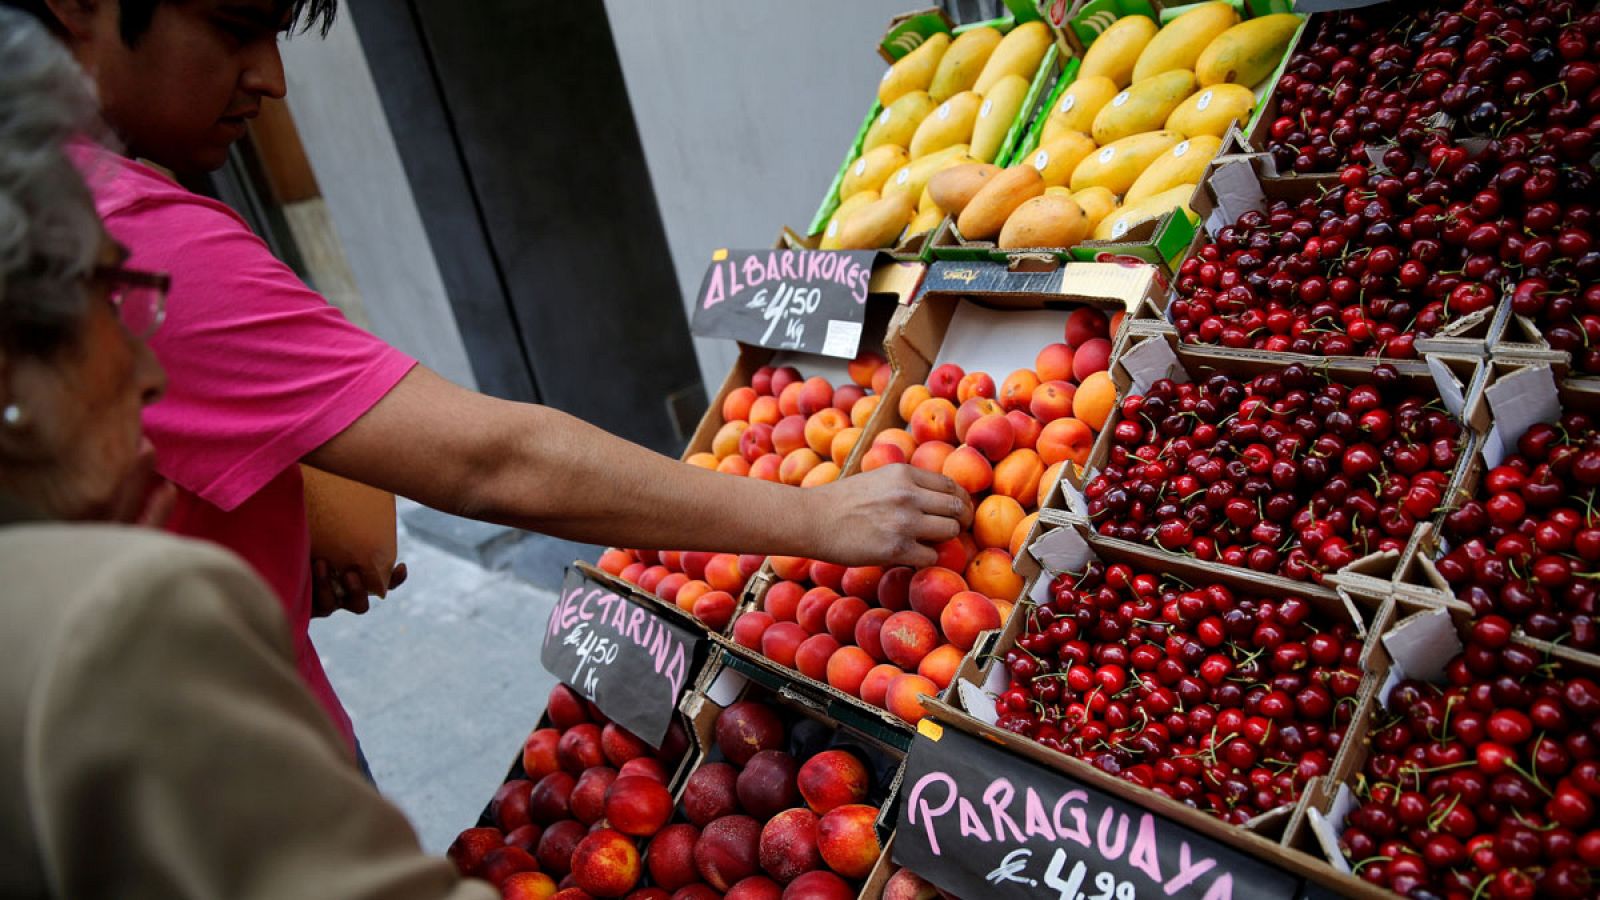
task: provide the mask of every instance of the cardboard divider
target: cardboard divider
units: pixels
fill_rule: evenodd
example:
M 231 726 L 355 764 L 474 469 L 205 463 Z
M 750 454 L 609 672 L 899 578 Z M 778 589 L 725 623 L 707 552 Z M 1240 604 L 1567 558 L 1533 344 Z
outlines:
M 1492 351 L 1494 358 L 1548 365 L 1562 381 L 1572 380 L 1580 386 L 1589 385 L 1600 387 L 1600 374 L 1586 374 L 1574 368 L 1572 352 L 1553 349 L 1544 336 L 1539 324 L 1527 317 L 1513 313 L 1508 298 L 1502 301 L 1500 315 L 1500 328 L 1492 340 Z

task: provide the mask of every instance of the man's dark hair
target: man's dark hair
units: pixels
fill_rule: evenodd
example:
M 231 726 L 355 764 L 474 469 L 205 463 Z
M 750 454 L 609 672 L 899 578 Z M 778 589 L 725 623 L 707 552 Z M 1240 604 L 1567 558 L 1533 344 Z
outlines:
M 274 0 L 274 5 L 279 12 L 288 14 L 286 33 L 309 31 L 316 26 L 322 36 L 326 36 L 335 19 L 338 0 Z M 120 0 L 120 16 L 119 27 L 124 43 L 132 48 L 149 28 L 158 4 L 176 0 Z M 15 7 L 31 14 L 59 37 L 65 37 L 62 25 L 44 0 L 0 0 L 0 6 Z

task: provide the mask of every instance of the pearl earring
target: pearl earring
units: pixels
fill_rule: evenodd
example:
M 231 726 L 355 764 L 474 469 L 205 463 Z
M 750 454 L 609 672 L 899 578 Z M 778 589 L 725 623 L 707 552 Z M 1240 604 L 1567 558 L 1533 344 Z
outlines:
M 6 406 L 0 414 L 0 418 L 8 428 L 19 428 L 25 422 L 25 413 L 20 405 L 13 403 Z

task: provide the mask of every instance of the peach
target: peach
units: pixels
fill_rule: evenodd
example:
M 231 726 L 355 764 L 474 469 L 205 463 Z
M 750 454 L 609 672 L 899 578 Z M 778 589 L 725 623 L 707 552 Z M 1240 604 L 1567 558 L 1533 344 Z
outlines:
M 834 652 L 840 648 L 840 642 L 826 632 L 809 636 L 796 650 L 794 667 L 805 676 L 820 681 L 825 680 L 827 662 Z
M 901 868 L 894 872 L 884 886 L 881 900 L 934 900 L 941 896 L 937 888 L 909 869 Z
M 481 877 L 498 887 L 505 883 L 509 878 L 518 873 L 538 871 L 538 863 L 536 858 L 520 847 L 503 846 L 489 852 L 484 859 L 479 873 Z
M 642 870 L 640 855 L 636 846 L 629 837 L 615 829 L 602 829 L 587 836 L 575 848 L 572 859 L 572 873 L 578 887 L 596 897 L 621 897 L 629 892 L 638 881 Z
M 785 386 L 778 396 L 779 409 L 786 416 L 802 415 L 800 408 L 800 399 L 805 390 L 804 382 L 797 382 Z
M 987 548 L 1004 548 L 1008 546 L 1011 535 L 1017 524 L 1027 514 L 1020 503 L 1011 497 L 999 494 L 994 494 L 981 501 L 974 513 L 972 533 L 980 549 Z
M 919 445 L 909 460 L 911 465 L 930 472 L 942 473 L 943 464 L 949 455 L 955 450 L 954 446 L 944 441 L 934 440 Z
M 1066 343 L 1077 351 L 1091 339 L 1103 339 L 1109 336 L 1109 324 L 1105 313 L 1091 307 L 1081 307 L 1072 311 L 1065 324 L 1064 335 Z
M 864 878 L 876 863 L 881 852 L 875 825 L 879 812 L 877 808 L 862 804 L 847 804 L 835 808 L 824 815 L 817 824 L 817 846 L 824 862 L 835 872 L 847 878 L 856 879 Z
M 604 794 L 604 814 L 611 827 L 626 834 L 638 837 L 647 837 L 659 831 L 671 817 L 673 810 L 672 798 L 666 787 L 657 780 L 641 776 L 616 777 Z
M 1026 543 L 1027 539 L 1040 514 L 1036 511 L 1031 513 L 1018 523 L 1013 532 L 1007 548 L 1008 554 L 1013 560 L 1021 554 Z
M 1010 599 L 1018 596 L 1023 586 L 1023 579 L 1012 570 L 1013 555 L 1008 549 L 985 548 L 976 555 L 966 570 L 966 579 L 971 589 L 987 597 L 1001 599 Z
M 851 453 L 859 441 L 863 432 L 860 427 L 848 427 L 835 434 L 829 445 L 829 457 L 836 466 L 843 467 Z
M 546 712 L 554 727 L 563 731 L 577 725 L 591 722 L 583 697 L 568 685 L 558 682 L 547 695 Z
M 556 753 L 561 732 L 555 728 L 541 728 L 530 733 L 524 744 L 522 759 L 524 770 L 529 779 L 536 780 L 560 769 Z
M 853 635 L 855 645 L 876 662 L 883 662 L 887 660 L 881 642 L 880 635 L 884 621 L 892 614 L 892 610 L 881 608 L 868 609 L 857 621 Z
M 877 395 L 869 395 L 861 398 L 852 404 L 848 411 L 849 418 L 853 427 L 864 428 L 880 405 L 882 398 Z
M 642 549 L 635 551 L 639 559 L 648 565 L 655 565 L 660 563 L 660 551 L 647 549 Z
M 861 353 L 847 364 L 847 370 L 853 383 L 864 388 L 871 387 L 872 377 L 886 361 L 881 354 L 869 350 Z
M 962 651 L 971 650 L 981 632 L 999 628 L 1002 623 L 995 605 L 984 595 L 971 590 L 956 595 L 946 607 L 940 618 L 941 629 L 949 642 Z
M 856 892 L 847 882 L 832 872 L 819 869 L 800 876 L 788 885 L 783 892 L 782 900 L 854 900 Z
M 745 878 L 734 884 L 724 896 L 722 900 L 781 900 L 783 889 L 778 883 L 764 876 L 756 875 Z
M 679 572 L 683 571 L 682 558 L 683 555 L 681 551 L 659 551 L 659 563 L 673 572 Z
M 742 420 L 726 422 L 717 432 L 713 439 L 711 452 L 720 460 L 738 452 L 740 439 L 745 430 L 750 427 L 748 423 Z
M 678 608 L 692 614 L 695 601 L 705 594 L 712 591 L 711 585 L 702 580 L 691 580 L 686 582 L 678 590 L 674 601 Z
M 576 886 L 570 875 L 557 884 L 559 889 L 550 900 L 596 900 L 591 895 Z M 565 883 L 567 887 L 560 887 Z
M 795 782 L 799 768 L 798 762 L 788 753 L 778 750 L 764 750 L 753 756 L 737 778 L 736 791 L 741 808 L 747 813 L 764 821 L 799 803 L 800 797 Z
M 745 583 L 762 568 L 766 560 L 766 556 L 762 554 L 738 554 L 738 564 L 741 577 Z
M 666 826 L 650 841 L 643 862 L 652 882 L 657 886 L 670 891 L 698 881 L 699 875 L 693 864 L 693 849 L 700 836 L 700 830 L 692 824 L 680 823 Z
M 908 421 L 908 431 L 918 444 L 936 440 L 950 442 L 956 439 L 955 422 L 957 409 L 948 399 L 934 397 L 924 401 L 916 407 Z
M 909 588 L 909 604 L 911 609 L 931 620 L 937 620 L 945 606 L 954 595 L 969 588 L 958 571 L 938 566 L 932 566 L 920 570 L 912 577 Z
M 777 622 L 765 630 L 761 639 L 761 652 L 776 663 L 790 668 L 794 667 L 796 653 L 800 645 L 810 634 L 798 624 L 790 622 Z
M 604 807 L 606 792 L 619 775 L 616 770 L 606 766 L 598 766 L 587 770 L 578 778 L 569 795 L 569 807 L 571 816 L 586 825 L 591 825 L 605 815 Z
M 898 667 L 889 663 L 881 663 L 870 670 L 861 685 L 860 696 L 863 701 L 880 708 L 886 708 L 886 696 L 888 685 L 897 677 L 905 673 Z
M 772 428 L 771 439 L 774 452 L 781 456 L 785 456 L 794 451 L 808 446 L 805 433 L 806 418 L 798 415 L 790 415 L 781 420 Z
M 836 591 L 841 587 L 843 577 L 848 568 L 840 565 L 819 560 L 814 560 L 808 568 L 808 576 L 814 585 L 830 588 Z
M 905 388 L 897 402 L 897 409 L 900 421 L 909 423 L 915 411 L 922 402 L 931 399 L 932 395 L 924 385 L 913 385 Z
M 706 565 L 715 554 L 702 551 L 687 551 L 681 554 L 682 571 L 692 579 L 699 580 L 704 578 Z
M 1074 358 L 1074 377 L 1081 385 L 1092 373 L 1103 372 L 1108 369 L 1112 347 L 1109 341 L 1104 338 L 1094 338 L 1077 347 Z
M 1035 451 L 1027 449 L 1015 449 L 994 467 L 993 489 L 995 494 L 1012 498 L 1025 506 L 1034 505 L 1038 490 L 1039 481 L 1046 470 L 1043 462 Z
M 767 589 L 762 601 L 762 609 L 778 621 L 795 621 L 799 602 L 807 590 L 797 581 L 778 581 Z
M 956 537 L 936 544 L 934 548 L 937 553 L 936 565 L 957 572 L 964 571 L 977 549 L 976 544 L 968 533 L 963 532 Z
M 928 617 L 913 611 L 894 612 L 884 623 L 879 635 L 885 654 L 892 662 L 906 670 L 914 670 L 923 658 L 939 644 L 936 627 Z
M 992 465 L 982 453 L 968 445 L 963 445 L 954 450 L 946 459 L 941 472 L 970 494 L 977 494 L 986 490 L 991 486 L 993 478 Z
M 750 385 L 759 396 L 767 396 L 773 394 L 772 380 L 776 367 L 768 366 L 761 366 L 752 374 Z
M 834 391 L 832 384 L 823 376 L 814 376 L 803 382 L 801 391 L 797 399 L 798 410 L 801 415 L 810 416 L 824 409 L 832 406 Z
M 783 415 L 776 398 L 769 396 L 761 396 L 754 401 L 748 415 L 748 420 L 752 426 L 759 424 L 774 426 L 782 419 Z
M 979 397 L 963 402 L 957 410 L 955 420 L 955 435 L 958 442 L 966 441 L 968 432 L 974 422 L 987 415 L 1003 415 L 1003 409 L 995 400 Z
M 999 400 L 1002 407 L 1006 410 L 1027 410 L 1033 394 L 1040 384 L 1040 379 L 1035 372 L 1029 369 L 1018 369 L 1007 376 L 1000 389 Z
M 1080 466 L 1087 460 L 1094 442 L 1094 433 L 1090 426 L 1076 418 L 1068 417 L 1053 421 L 1044 427 L 1038 442 L 1037 450 L 1043 463 L 1052 465 L 1065 460 Z
M 932 396 L 955 402 L 960 382 L 966 373 L 961 367 L 952 363 L 945 363 L 934 368 L 929 374 L 925 382 Z
M 798 370 L 792 366 L 782 366 L 774 369 L 771 374 L 771 381 L 770 392 L 775 396 L 780 394 L 791 384 L 799 383 L 804 379 Z
M 964 657 L 962 650 L 951 644 L 943 644 L 928 654 L 918 665 L 917 673 L 933 682 L 941 691 L 947 688 L 953 680 Z
M 734 883 L 759 872 L 759 844 L 762 827 L 754 818 L 741 815 L 730 815 L 718 819 L 705 826 L 693 852 L 697 869 L 706 883 L 717 891 L 727 891 Z
M 533 854 L 544 828 L 539 825 L 530 823 L 519 827 L 505 834 L 504 843 L 508 846 L 517 846 Z
M 676 604 L 678 594 L 682 587 L 690 581 L 689 577 L 681 572 L 670 572 L 657 583 L 654 593 L 660 599 L 671 604 Z M 730 457 L 731 460 L 739 457 Z
M 826 618 L 829 608 L 840 596 L 834 589 L 824 586 L 819 586 L 809 590 L 802 597 L 796 609 L 796 620 L 809 636 L 826 632 Z
M 740 435 L 739 452 L 740 456 L 752 464 L 765 455 L 774 452 L 774 446 L 772 440 L 774 429 L 772 425 L 764 424 L 752 424 Z
M 672 894 L 669 900 L 723 900 L 723 894 L 702 883 L 697 882 L 679 889 Z M 552 900 L 562 900 L 559 897 Z
M 822 462 L 820 455 L 808 447 L 792 451 L 785 456 L 779 470 L 780 479 L 785 484 L 792 486 L 800 486 L 808 473 Z
M 548 826 L 541 836 L 535 853 L 540 869 L 553 877 L 562 878 L 569 874 L 572 855 L 578 844 L 589 832 L 589 827 L 573 819 L 564 819 Z
M 714 471 L 719 460 L 713 453 L 707 452 L 698 452 L 691 455 L 684 460 L 688 465 L 694 466 Z
M 638 586 L 646 592 L 653 593 L 661 581 L 672 573 L 662 565 L 653 565 L 641 572 L 637 581 Z
M 892 445 L 898 448 L 907 459 L 915 451 L 918 441 L 908 432 L 902 429 L 890 428 L 879 433 L 873 440 L 873 446 L 886 445 Z
M 864 388 L 853 384 L 846 384 L 834 390 L 831 401 L 831 407 L 849 416 L 857 402 L 868 396 Z
M 862 472 L 869 472 L 884 466 L 906 463 L 907 458 L 904 452 L 900 447 L 890 443 L 876 444 L 869 448 L 862 458 L 860 467 Z
M 618 770 L 618 777 L 631 776 L 638 776 L 652 778 L 663 784 L 667 784 L 667 774 L 661 761 L 652 757 L 639 757 L 624 763 Z
M 614 548 L 609 548 L 602 552 L 596 564 L 599 569 L 611 575 L 618 575 L 622 570 L 635 561 L 632 555 L 626 551 Z
M 760 651 L 762 635 L 776 620 L 766 612 L 751 610 L 741 615 L 735 623 L 732 636 L 736 643 L 752 650 Z
M 859 757 L 847 750 L 832 749 L 823 751 L 807 759 L 800 767 L 797 778 L 798 789 L 811 810 L 821 815 L 843 805 L 864 802 L 870 786 L 870 776 L 866 766 Z
M 1036 502 L 1036 508 L 1043 508 L 1056 485 L 1061 481 L 1066 463 L 1065 461 L 1059 461 L 1053 464 L 1049 464 L 1040 480 Z
M 879 366 L 872 376 L 871 390 L 880 396 L 886 392 L 894 374 L 893 366 L 888 363 Z
M 833 437 L 851 425 L 846 414 L 830 406 L 814 413 L 807 419 L 803 431 L 806 444 L 820 456 L 830 454 Z
M 521 871 L 513 874 L 503 880 L 500 884 L 501 895 L 504 900 L 551 900 L 557 891 L 556 882 L 543 872 Z
M 723 553 L 714 555 L 706 564 L 705 579 L 714 590 L 736 593 L 742 590 L 747 579 L 743 574 L 738 555 Z
M 714 820 L 737 812 L 738 806 L 736 787 L 738 771 L 732 764 L 721 762 L 704 764 L 692 773 L 686 781 L 681 798 L 681 806 L 687 819 L 696 826 L 703 827 Z
M 730 705 L 719 714 L 714 725 L 716 743 L 726 757 L 737 766 L 745 765 L 758 751 L 771 749 L 780 749 L 786 740 L 784 726 L 775 711 L 763 704 L 750 701 L 742 701 Z
M 492 851 L 506 845 L 504 837 L 498 828 L 480 827 L 463 830 L 455 839 L 447 850 L 447 856 L 463 876 L 472 876 L 481 870 L 484 858 Z
M 1074 354 L 1072 348 L 1064 343 L 1053 343 L 1041 349 L 1036 356 L 1034 369 L 1037 376 L 1042 383 L 1053 381 L 1066 381 L 1072 378 L 1072 363 Z
M 878 584 L 876 597 L 879 606 L 891 611 L 909 609 L 909 585 L 915 571 L 911 567 L 898 566 L 886 569 Z
M 1099 431 L 1103 429 L 1116 403 L 1116 389 L 1115 384 L 1108 373 L 1102 371 L 1091 374 L 1084 380 L 1074 401 L 1074 414 L 1092 429 Z
M 715 590 L 704 593 L 695 600 L 691 612 L 698 619 L 712 632 L 721 633 L 731 621 L 736 610 L 737 602 L 733 595 L 725 591 Z
M 993 378 L 986 373 L 980 372 L 970 372 L 963 376 L 957 386 L 957 402 L 964 402 L 973 397 L 992 398 L 996 395 L 996 386 Z
M 824 619 L 825 631 L 841 644 L 853 643 L 856 624 L 869 608 L 866 602 L 857 597 L 846 595 L 838 598 L 827 608 Z
M 841 473 L 840 467 L 832 461 L 824 460 L 807 472 L 799 486 L 807 488 L 820 486 L 837 480 Z
M 874 598 L 885 570 L 878 566 L 848 567 L 842 575 L 838 589 L 844 594 L 864 598 Z
M 748 421 L 751 408 L 758 397 L 757 391 L 750 387 L 738 387 L 728 392 L 722 403 L 722 416 L 725 421 Z
M 559 771 L 545 776 L 530 787 L 524 784 L 520 790 L 523 799 L 524 819 L 519 824 L 525 824 L 530 821 L 542 825 L 547 825 L 572 816 L 570 801 L 576 786 L 576 778 L 567 771 Z M 587 768 L 603 768 L 599 764 Z M 491 804 L 491 812 L 496 808 Z
M 771 556 L 767 560 L 772 566 L 775 573 L 781 578 L 793 581 L 798 581 L 809 577 L 809 569 L 811 562 L 810 558 L 789 556 Z
M 825 675 L 827 683 L 836 689 L 853 696 L 859 696 L 862 681 L 875 664 L 875 660 L 862 648 L 855 646 L 844 646 L 837 649 L 827 662 Z
M 624 569 L 617 577 L 632 584 L 637 585 L 639 579 L 647 568 L 646 564 L 642 562 L 635 562 Z
M 1126 309 L 1120 309 L 1112 313 L 1110 320 L 1108 337 L 1113 338 L 1121 332 L 1121 327 L 1128 313 Z
M 922 694 L 937 698 L 939 692 L 937 686 L 928 678 L 915 674 L 907 674 L 896 677 L 888 686 L 885 701 L 888 711 L 911 724 L 916 724 L 925 714 L 919 698 Z
M 775 483 L 781 483 L 780 473 L 782 458 L 774 452 L 761 457 L 752 464 L 747 476 Z
M 1052 381 L 1041 384 L 1034 392 L 1028 410 L 1035 419 L 1044 424 L 1072 415 L 1073 404 L 1077 390 L 1075 386 L 1064 381 Z
M 992 463 L 997 463 L 1006 458 L 1013 448 L 1015 440 L 1015 433 L 1008 419 L 1003 415 L 992 414 L 981 417 L 972 424 L 966 436 L 967 445 L 977 450 Z
M 574 776 L 591 767 L 604 764 L 605 760 L 600 742 L 600 726 L 590 723 L 583 723 L 568 729 L 563 733 L 557 744 L 557 758 L 562 770 Z
M 776 880 L 787 883 L 806 872 L 821 868 L 823 860 L 818 847 L 818 816 L 810 810 L 803 808 L 785 809 L 770 816 L 760 835 L 758 855 L 761 867 Z
M 1006 418 L 1012 425 L 1015 436 L 1015 446 L 1020 449 L 1034 449 L 1040 432 L 1043 425 L 1029 413 L 1018 410 L 1013 410 L 1006 413 Z

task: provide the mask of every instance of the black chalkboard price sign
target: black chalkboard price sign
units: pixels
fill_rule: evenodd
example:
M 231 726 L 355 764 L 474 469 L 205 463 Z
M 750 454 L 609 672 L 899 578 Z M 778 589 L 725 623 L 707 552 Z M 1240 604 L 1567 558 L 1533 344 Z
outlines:
M 703 279 L 691 327 L 699 336 L 728 338 L 769 348 L 852 358 L 858 354 L 875 251 L 823 251 L 776 249 L 747 251 L 717 250 Z
M 952 728 L 936 729 L 938 740 L 919 730 L 908 753 L 893 859 L 940 887 L 962 897 L 998 900 L 1134 900 L 1157 897 L 1178 900 L 1236 900 L 1240 898 L 1294 898 L 1302 887 L 1301 879 L 1119 798 Z
M 592 701 L 611 719 L 651 745 L 660 747 L 703 640 L 698 634 L 660 615 L 637 600 L 623 596 L 572 568 L 567 571 L 558 602 L 548 621 L 540 656 L 545 669 Z

